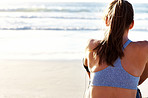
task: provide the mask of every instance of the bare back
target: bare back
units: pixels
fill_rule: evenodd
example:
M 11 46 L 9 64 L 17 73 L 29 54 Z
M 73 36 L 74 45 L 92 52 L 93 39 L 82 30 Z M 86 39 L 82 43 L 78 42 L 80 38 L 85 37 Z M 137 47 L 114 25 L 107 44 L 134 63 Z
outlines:
M 148 70 L 148 42 L 146 41 L 141 41 L 137 42 L 133 42 L 128 45 L 124 51 L 124 56 L 121 60 L 122 67 L 130 74 L 136 77 L 141 77 L 145 79 L 148 77 L 148 73 L 144 73 L 144 76 L 143 74 L 144 70 Z M 136 90 L 127 89 L 114 87 L 108 87 L 94 86 L 90 86 L 90 92 L 91 98 L 100 98 L 98 97 L 105 98 L 135 98 L 136 96 Z M 93 57 L 93 52 L 95 51 L 91 51 L 99 44 L 99 41 L 97 40 L 91 39 L 88 46 L 88 50 L 92 50 L 90 51 L 88 51 L 87 54 L 88 66 L 90 71 L 90 75 L 93 72 L 97 72 L 102 70 L 108 67 L 105 63 L 102 66 L 98 65 L 99 59 L 99 57 L 95 59 Z

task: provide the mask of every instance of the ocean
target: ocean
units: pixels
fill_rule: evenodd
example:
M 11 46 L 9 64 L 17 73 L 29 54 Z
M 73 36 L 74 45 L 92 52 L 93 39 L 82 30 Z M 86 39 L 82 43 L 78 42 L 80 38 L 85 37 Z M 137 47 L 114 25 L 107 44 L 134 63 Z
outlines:
M 84 55 L 84 49 L 88 39 L 93 38 L 98 39 L 102 39 L 104 34 L 105 25 L 103 19 L 104 11 L 108 3 L 84 2 L 67 2 L 57 3 L 45 2 L 31 2 L 19 3 L 15 3 L 11 3 L 3 5 L 0 5 L 0 59 L 14 59 L 19 60 L 17 59 L 46 60 L 65 60 L 82 59 Z M 134 18 L 135 22 L 134 28 L 129 32 L 129 38 L 134 41 L 144 40 L 148 40 L 148 4 L 144 3 L 135 3 L 133 5 L 135 12 Z

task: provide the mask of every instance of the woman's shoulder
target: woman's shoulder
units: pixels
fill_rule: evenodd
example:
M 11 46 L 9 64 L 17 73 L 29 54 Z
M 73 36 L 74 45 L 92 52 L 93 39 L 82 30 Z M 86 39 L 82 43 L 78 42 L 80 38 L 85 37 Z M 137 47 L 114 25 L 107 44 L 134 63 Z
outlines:
M 147 48 L 148 46 L 148 41 L 134 41 L 136 42 L 132 42 L 139 47 Z
M 147 52 L 148 54 L 148 41 L 135 41 L 137 42 L 133 42 L 133 45 L 134 49 L 138 48 L 136 49 L 140 50 L 144 52 Z
M 101 40 L 93 39 L 89 39 L 87 42 L 86 49 L 89 51 L 93 51 L 94 47 L 95 48 L 100 44 Z

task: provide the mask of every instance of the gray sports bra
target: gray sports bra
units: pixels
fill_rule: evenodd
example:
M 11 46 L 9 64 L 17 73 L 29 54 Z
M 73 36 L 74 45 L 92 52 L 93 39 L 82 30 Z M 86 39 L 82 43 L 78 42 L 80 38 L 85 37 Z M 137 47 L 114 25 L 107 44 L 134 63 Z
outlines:
M 125 71 L 121 64 L 121 59 L 119 58 L 115 61 L 114 66 L 114 67 L 109 66 L 103 70 L 97 72 L 91 73 L 91 78 L 90 85 L 95 86 L 103 86 L 116 87 L 130 89 L 134 89 L 136 90 L 138 85 L 139 79 L 141 77 L 136 77 L 132 75 Z M 128 40 L 123 46 L 123 48 L 124 50 L 127 46 L 131 41 L 132 40 Z

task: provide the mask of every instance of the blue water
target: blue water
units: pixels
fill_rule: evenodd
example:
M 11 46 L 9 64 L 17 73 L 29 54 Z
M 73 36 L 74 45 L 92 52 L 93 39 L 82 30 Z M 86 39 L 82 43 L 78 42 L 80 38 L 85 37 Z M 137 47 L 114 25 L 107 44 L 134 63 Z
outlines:
M 29 2 L 27 3 L 17 3 L 2 5 L 0 5 L 0 47 L 1 45 L 0 52 L 0 59 L 33 59 L 38 60 L 61 59 L 83 59 L 85 47 L 88 39 L 92 38 L 99 39 L 103 39 L 105 26 L 103 19 L 104 11 L 107 5 L 108 4 L 102 3 L 49 3 L 41 3 L 43 2 L 38 3 L 34 2 L 34 3 Z M 134 4 L 135 14 L 134 18 L 135 22 L 134 28 L 129 32 L 129 38 L 134 41 L 141 40 L 148 40 L 148 4 L 136 3 L 138 4 Z
M 84 31 L 88 30 L 93 31 L 97 31 L 105 28 L 102 25 L 102 19 L 104 11 L 107 5 L 106 3 L 57 3 L 41 3 L 43 2 L 33 3 L 29 2 L 27 3 L 18 3 L 10 4 L 6 6 L 1 6 L 0 9 L 0 22 L 1 22 L 0 26 L 0 30 L 51 30 L 78 31 Z M 133 30 L 138 31 L 148 31 L 148 24 L 147 26 L 148 20 L 148 4 L 144 4 L 140 3 L 142 4 L 134 4 L 135 14 L 135 22 L 136 24 Z

